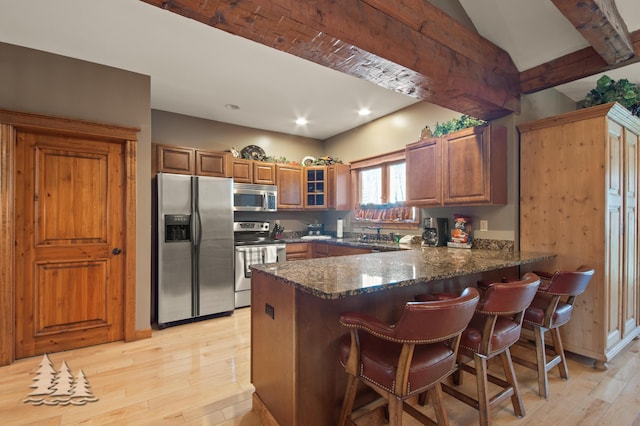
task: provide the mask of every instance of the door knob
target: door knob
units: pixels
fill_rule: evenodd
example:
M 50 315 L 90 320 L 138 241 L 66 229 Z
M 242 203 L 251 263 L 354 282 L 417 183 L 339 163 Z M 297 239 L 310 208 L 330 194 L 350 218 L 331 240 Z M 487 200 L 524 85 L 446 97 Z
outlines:
M 112 254 L 117 255 L 119 255 L 121 253 L 121 249 L 116 247 L 112 250 Z

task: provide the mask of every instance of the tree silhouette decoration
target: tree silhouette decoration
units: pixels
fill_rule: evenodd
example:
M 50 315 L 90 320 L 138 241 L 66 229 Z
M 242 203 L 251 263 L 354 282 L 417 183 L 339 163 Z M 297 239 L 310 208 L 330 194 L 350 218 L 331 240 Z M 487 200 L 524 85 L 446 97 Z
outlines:
M 58 372 L 53 368 L 53 364 L 45 353 L 39 367 L 33 380 L 34 382 L 30 387 L 34 389 L 23 402 L 35 405 L 67 405 L 71 404 L 76 405 L 83 405 L 89 402 L 93 402 L 99 400 L 91 392 L 89 383 L 82 369 L 74 380 L 72 373 L 66 362 L 63 362 Z

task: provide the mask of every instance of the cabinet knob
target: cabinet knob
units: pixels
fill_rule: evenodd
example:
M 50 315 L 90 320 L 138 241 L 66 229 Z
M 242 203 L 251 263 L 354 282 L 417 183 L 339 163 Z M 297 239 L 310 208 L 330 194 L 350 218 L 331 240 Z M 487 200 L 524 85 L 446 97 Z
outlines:
M 121 254 L 121 249 L 116 247 L 112 250 L 112 254 L 117 255 Z

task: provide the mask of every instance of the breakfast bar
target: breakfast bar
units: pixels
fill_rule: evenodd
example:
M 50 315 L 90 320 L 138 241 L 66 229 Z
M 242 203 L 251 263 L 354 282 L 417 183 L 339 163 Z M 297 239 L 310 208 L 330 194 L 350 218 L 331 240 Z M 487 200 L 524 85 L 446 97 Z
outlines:
M 334 425 L 340 409 L 346 382 L 346 375 L 338 360 L 338 341 L 346 331 L 338 322 L 341 313 L 349 311 L 368 313 L 384 321 L 395 322 L 406 300 L 411 302 L 416 294 L 460 290 L 476 283 L 478 279 L 498 280 L 503 276 L 517 276 L 520 266 L 542 262 L 553 258 L 554 254 L 514 252 L 478 249 L 467 250 L 442 247 L 413 247 L 406 250 L 259 265 L 253 266 L 251 305 L 252 322 L 251 333 L 251 381 L 255 387 L 254 408 L 265 424 L 296 425 Z

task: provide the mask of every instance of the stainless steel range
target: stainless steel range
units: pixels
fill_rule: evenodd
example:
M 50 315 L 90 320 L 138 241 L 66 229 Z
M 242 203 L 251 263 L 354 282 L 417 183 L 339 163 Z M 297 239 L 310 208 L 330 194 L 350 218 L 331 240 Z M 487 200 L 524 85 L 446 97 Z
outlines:
M 286 260 L 286 246 L 283 240 L 278 240 L 273 238 L 270 233 L 270 226 L 269 222 L 256 221 L 244 221 L 242 222 L 234 222 L 233 226 L 235 251 L 235 306 L 236 308 L 250 305 L 251 295 L 251 271 L 250 266 L 254 264 L 281 262 Z

